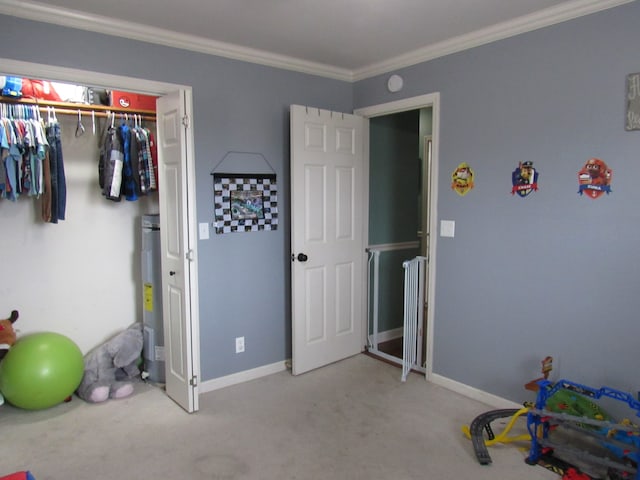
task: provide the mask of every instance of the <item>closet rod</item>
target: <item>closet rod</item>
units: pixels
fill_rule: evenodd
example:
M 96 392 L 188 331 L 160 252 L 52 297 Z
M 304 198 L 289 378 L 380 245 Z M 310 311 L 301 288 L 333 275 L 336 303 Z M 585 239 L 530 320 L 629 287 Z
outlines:
M 35 99 L 13 99 L 9 97 L 0 97 L 0 103 L 4 103 L 16 105 L 34 105 L 38 107 L 41 112 L 46 112 L 46 107 L 54 107 L 56 113 L 77 115 L 78 111 L 85 112 L 89 112 L 93 111 L 97 117 L 107 117 L 109 112 L 120 114 L 127 114 L 131 115 L 136 114 L 142 116 L 143 120 L 152 121 L 156 121 L 156 115 L 155 111 L 149 110 L 137 110 L 121 108 L 121 107 L 76 103 L 49 101 L 42 101 Z
M 154 115 L 137 114 L 137 113 L 131 111 L 121 112 L 116 112 L 114 109 L 113 113 L 116 113 L 116 121 L 124 117 L 124 115 L 128 115 L 133 120 L 134 115 L 138 115 L 143 121 L 156 122 L 156 116 Z M 95 118 L 105 118 L 109 117 L 109 111 L 95 111 L 91 109 L 88 110 L 82 110 L 87 114 L 84 119 L 90 118 L 91 114 L 91 110 L 95 112 Z M 78 109 L 73 110 L 71 109 L 65 109 L 54 107 L 56 116 L 58 114 L 72 115 L 77 116 L 78 114 Z M 46 107 L 39 106 L 41 113 L 46 113 Z

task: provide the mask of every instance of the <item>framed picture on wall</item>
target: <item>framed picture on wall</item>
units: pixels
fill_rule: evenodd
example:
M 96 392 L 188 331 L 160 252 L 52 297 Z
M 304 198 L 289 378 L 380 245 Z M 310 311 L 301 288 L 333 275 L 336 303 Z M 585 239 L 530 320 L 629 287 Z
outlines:
M 277 199 L 277 186 L 275 174 L 238 174 L 214 173 L 213 177 L 215 217 L 215 230 L 217 234 L 236 232 L 245 232 L 265 230 L 276 230 L 278 222 Z
M 231 216 L 232 220 L 264 219 L 264 211 L 263 192 L 257 189 L 251 189 L 247 190 L 230 190 L 230 200 Z

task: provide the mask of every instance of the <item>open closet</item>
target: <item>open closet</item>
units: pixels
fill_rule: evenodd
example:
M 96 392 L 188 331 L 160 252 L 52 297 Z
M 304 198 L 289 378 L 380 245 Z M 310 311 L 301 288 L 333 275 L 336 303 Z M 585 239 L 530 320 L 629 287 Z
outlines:
M 3 248 L 4 281 L 0 284 L 5 303 L 20 311 L 20 320 L 16 325 L 19 335 L 37 331 L 54 331 L 69 336 L 85 353 L 133 323 L 142 320 L 144 295 L 141 277 L 141 217 L 146 214 L 158 214 L 157 161 L 154 142 L 156 137 L 155 101 L 145 104 L 139 102 L 147 98 L 134 93 L 106 91 L 78 85 L 47 82 L 42 80 L 24 79 L 32 90 L 20 92 L 6 88 L 0 100 L 0 111 L 5 132 L 15 136 L 10 143 L 23 153 L 22 162 L 15 161 L 16 171 L 4 172 L 3 178 L 12 178 L 0 197 L 0 217 L 4 235 Z M 128 174 L 116 179 L 117 174 L 128 172 L 124 162 L 122 172 L 114 172 L 101 167 L 101 155 L 114 145 L 108 133 L 124 126 L 130 130 L 131 137 L 127 146 L 131 155 Z M 43 186 L 47 162 L 44 158 L 28 158 L 29 150 L 38 157 L 41 142 L 57 140 L 59 158 L 56 182 L 58 189 Z M 54 192 L 54 215 L 46 215 L 47 188 Z M 42 125 L 44 138 L 40 138 L 36 125 Z M 9 84 L 6 77 L 0 79 L 5 87 Z
M 191 86 L 135 77 L 6 59 L 2 61 L 4 73 L 29 78 L 46 78 L 75 85 L 90 85 L 122 92 L 155 96 L 158 160 L 158 193 L 133 201 L 105 201 L 101 194 L 96 154 L 98 147 L 87 133 L 76 137 L 77 118 L 73 114 L 58 116 L 70 125 L 61 127 L 61 138 L 67 152 L 65 156 L 67 197 L 66 220 L 55 225 L 39 221 L 39 204 L 25 197 L 15 202 L 0 202 L 0 217 L 6 230 L 4 266 L 13 275 L 6 275 L 0 284 L 6 310 L 20 309 L 19 335 L 37 331 L 56 331 L 73 339 L 84 353 L 142 318 L 147 296 L 143 297 L 140 281 L 140 226 L 142 214 L 158 213 L 160 222 L 162 304 L 165 353 L 165 390 L 168 396 L 188 412 L 197 412 L 200 375 L 198 289 L 198 255 L 195 189 L 195 161 L 193 127 L 193 95 Z M 131 105 L 120 105 L 119 114 L 129 112 Z M 77 115 L 77 104 L 68 106 Z

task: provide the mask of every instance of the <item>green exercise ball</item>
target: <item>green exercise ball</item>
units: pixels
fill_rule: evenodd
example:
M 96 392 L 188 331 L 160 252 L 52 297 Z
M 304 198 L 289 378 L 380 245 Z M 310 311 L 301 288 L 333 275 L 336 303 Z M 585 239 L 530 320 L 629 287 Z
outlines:
M 77 389 L 83 377 L 84 365 L 83 356 L 78 346 L 66 336 L 51 332 L 44 332 L 30 334 L 20 338 L 10 349 L 0 364 L 0 391 L 8 402 L 17 407 L 29 410 L 36 410 L 48 408 L 61 403 Z

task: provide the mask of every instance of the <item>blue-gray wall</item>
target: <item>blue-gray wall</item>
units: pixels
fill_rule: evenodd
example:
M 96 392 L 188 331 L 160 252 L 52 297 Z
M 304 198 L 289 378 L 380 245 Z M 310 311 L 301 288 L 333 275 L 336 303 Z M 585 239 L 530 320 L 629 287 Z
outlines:
M 369 231 L 369 245 L 375 245 L 417 241 L 419 228 L 418 197 L 420 189 L 420 169 L 419 150 L 420 110 L 404 112 L 372 118 L 370 122 L 369 205 L 370 218 Z M 381 252 L 379 261 L 378 312 L 378 332 L 382 332 L 403 326 L 403 271 L 402 262 L 416 256 L 420 249 Z M 373 302 L 373 282 L 370 284 L 370 298 Z M 373 332 L 373 317 L 370 316 L 370 332 Z
M 373 245 L 413 241 L 417 240 L 418 220 L 418 211 L 416 200 L 420 191 L 419 128 L 420 110 L 414 110 L 391 115 L 377 117 L 370 119 L 370 146 L 369 205 L 371 221 L 369 227 L 369 243 Z
M 0 57 L 193 86 L 195 155 L 197 183 L 196 187 L 198 222 L 212 222 L 214 213 L 211 172 L 228 151 L 261 152 L 276 172 L 279 191 L 280 224 L 275 232 L 240 233 L 217 235 L 212 231 L 211 239 L 199 242 L 200 343 L 202 380 L 206 380 L 285 360 L 291 356 L 290 280 L 289 267 L 289 104 L 301 104 L 339 111 L 352 111 L 352 84 L 192 52 L 4 16 L 0 16 Z M 246 351 L 241 355 L 235 354 L 235 336 L 245 336 Z M 237 283 L 249 281 L 254 288 L 248 300 L 244 290 L 236 288 Z M 238 169 L 246 168 L 246 160 L 240 155 Z M 224 166 L 231 172 L 236 166 L 225 161 Z
M 456 221 L 455 238 L 438 238 L 434 360 L 435 373 L 516 401 L 531 398 L 522 386 L 540 370 L 540 360 L 547 354 L 559 356 L 556 374 L 594 386 L 606 385 L 632 391 L 640 390 L 639 349 L 640 325 L 636 300 L 640 292 L 640 262 L 638 244 L 640 236 L 640 131 L 624 131 L 626 74 L 640 71 L 640 2 L 633 3 L 397 71 L 405 79 L 401 96 L 389 94 L 385 89 L 387 74 L 356 83 L 354 94 L 356 108 L 432 92 L 441 93 L 438 218 Z M 604 159 L 613 170 L 612 193 L 596 200 L 578 195 L 577 172 L 591 156 Z M 511 195 L 511 173 L 521 161 L 533 161 L 540 173 L 539 191 L 524 199 Z M 476 173 L 476 188 L 462 198 L 449 188 L 452 172 L 460 162 L 468 162 Z

